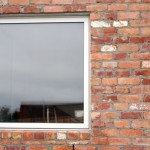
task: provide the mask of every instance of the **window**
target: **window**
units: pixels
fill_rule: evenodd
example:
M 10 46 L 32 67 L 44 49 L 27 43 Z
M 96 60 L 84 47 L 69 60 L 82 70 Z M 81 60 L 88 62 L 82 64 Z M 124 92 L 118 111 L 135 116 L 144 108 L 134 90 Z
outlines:
M 17 17 L 12 18 L 1 18 L 0 21 L 0 128 L 34 128 L 38 129 L 43 128 L 88 128 L 89 123 L 88 118 L 89 102 L 88 98 L 89 92 L 88 52 L 89 43 L 88 39 L 89 37 L 88 17 L 53 17 L 49 18 Z

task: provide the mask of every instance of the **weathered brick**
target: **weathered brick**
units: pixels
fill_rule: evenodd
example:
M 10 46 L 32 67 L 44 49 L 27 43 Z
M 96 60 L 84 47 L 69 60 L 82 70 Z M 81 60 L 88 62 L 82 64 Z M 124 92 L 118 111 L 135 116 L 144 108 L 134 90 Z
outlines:
M 119 78 L 118 80 L 118 84 L 134 84 L 132 85 L 140 84 L 140 79 L 138 78 L 127 78 L 123 77 L 125 78 Z
M 150 79 L 146 78 L 148 79 L 143 79 L 142 82 L 142 84 L 147 85 L 149 85 L 150 83 Z
M 117 121 L 118 120 L 114 121 L 114 126 L 117 128 L 129 128 L 130 124 L 131 123 L 127 120 L 119 120 Z
M 20 131 L 13 131 L 12 134 L 12 138 L 15 139 L 21 139 L 22 137 L 22 132 Z
M 112 45 L 105 45 L 101 47 L 101 51 L 104 52 L 111 52 L 116 51 L 116 46 Z
M 134 86 L 132 89 L 132 93 L 138 94 L 139 92 L 139 94 L 143 93 L 147 94 L 145 93 L 149 93 L 150 89 L 150 87 L 148 86 Z
M 108 87 L 106 87 L 102 86 L 104 87 L 98 86 L 93 86 L 91 90 L 92 92 L 92 94 L 105 93 L 109 94 L 107 93 L 113 93 L 113 88 L 111 87 L 106 86 Z
M 129 77 L 130 75 L 130 71 L 128 70 L 118 70 L 120 69 L 116 70 L 115 75 L 118 77 Z
M 105 95 L 104 94 L 103 99 L 102 101 L 106 102 L 104 101 L 109 102 L 117 102 L 118 98 L 117 99 L 117 95 Z
M 138 19 L 140 17 L 140 13 L 138 12 L 118 12 L 117 16 L 118 20 L 122 20 L 131 19 Z
M 111 27 L 111 24 L 107 22 L 103 21 L 93 21 L 92 20 L 91 25 L 93 28 L 97 28 L 108 27 L 106 28 Z
M 56 139 L 56 132 L 54 131 L 46 131 L 45 134 L 45 139 L 48 140 L 52 140 Z
M 92 146 L 75 146 L 75 150 L 96 150 L 96 147 Z M 65 150 L 66 150 L 66 149 L 65 148 Z
M 143 69 L 144 70 L 135 70 L 134 73 L 136 76 L 150 76 L 150 70 L 148 68 L 147 70 Z
M 73 0 L 53 0 L 52 3 L 55 4 L 72 4 L 73 2 Z
M 92 42 L 92 43 L 97 44 L 111 44 L 112 42 L 112 37 L 93 37 L 91 38 Z
M 104 62 L 102 63 L 102 67 L 107 68 L 116 68 L 118 64 L 116 63 L 118 62 L 113 61 L 111 62 Z
M 101 81 L 101 79 L 99 78 L 91 78 L 91 85 L 100 85 Z
M 129 43 L 129 40 L 127 36 L 120 36 L 122 37 L 118 36 L 120 37 L 114 37 L 114 43 L 118 44 L 125 43 Z
M 150 61 L 143 61 L 142 64 L 142 68 L 150 68 Z
M 89 140 L 90 136 L 89 132 L 83 131 L 84 132 L 80 132 L 79 137 L 80 140 Z
M 145 95 L 144 98 L 144 102 L 150 102 L 150 95 Z
M 133 53 L 131 54 L 130 55 L 130 59 L 139 60 L 149 60 L 150 58 L 150 53 Z
M 132 36 L 139 35 L 139 29 L 137 28 L 119 28 L 118 30 L 118 34 L 126 36 Z
M 124 27 L 128 26 L 128 21 L 114 21 L 113 23 L 113 27 Z
M 126 129 L 122 129 L 120 132 L 121 137 L 122 136 L 133 137 L 142 136 L 142 130 Z
M 129 110 L 128 109 L 128 104 L 126 103 L 115 103 L 114 106 L 117 111 Z
M 62 6 L 44 6 L 44 11 L 45 13 L 56 12 L 54 13 L 59 12 L 64 12 L 64 7 Z
M 141 28 L 141 34 L 144 35 L 149 36 L 150 34 L 150 29 L 148 28 Z
M 111 110 L 112 108 L 112 106 L 108 103 L 104 103 L 100 104 L 93 104 L 92 109 L 93 110 Z
M 129 93 L 130 91 L 130 89 L 128 87 L 124 86 L 117 86 L 115 87 L 114 88 L 114 92 L 117 93 Z
M 131 142 L 130 139 L 126 138 L 109 138 L 108 141 L 109 145 L 130 145 Z
M 54 145 L 53 150 L 72 150 L 72 146 L 55 146 Z
M 117 33 L 117 29 L 115 28 L 105 28 L 103 31 L 104 36 L 110 36 L 118 34 Z
M 105 4 L 95 4 L 91 5 L 88 5 L 86 8 L 86 10 L 92 12 L 90 11 L 94 12 L 92 11 L 96 12 L 99 11 L 103 11 L 107 9 L 107 5 Z
M 51 2 L 51 0 L 31 0 L 31 4 L 39 5 L 38 4 L 40 5 L 41 3 L 41 5 L 44 4 L 42 5 L 46 4 L 44 5 L 52 3 Z
M 3 13 L 6 14 L 16 14 L 20 13 L 20 8 L 17 6 L 4 6 L 3 9 Z
M 141 100 L 141 96 L 139 95 L 121 95 L 120 100 L 120 102 L 132 103 L 133 102 L 140 102 Z
M 150 13 L 149 11 L 143 11 L 145 12 L 141 12 L 141 14 L 142 18 L 149 19 Z
M 32 150 L 48 150 L 48 147 L 46 146 L 29 146 L 29 148 L 27 149 Z
M 121 119 L 142 119 L 142 112 L 122 112 L 121 115 Z
M 150 25 L 150 21 L 148 20 L 131 20 L 130 23 L 131 26 L 149 26 Z
M 33 138 L 33 132 L 31 131 L 25 131 L 23 134 L 23 139 L 26 140 L 32 140 Z
M 127 52 L 135 52 L 139 51 L 139 46 L 136 44 L 122 44 L 118 45 L 118 51 Z
M 9 4 L 12 5 L 29 5 L 29 0 L 9 0 Z
M 68 131 L 67 136 L 68 136 L 68 140 L 78 140 L 79 138 L 79 133 L 76 131 Z
M 117 129 L 112 129 L 114 128 L 110 129 L 105 129 L 100 132 L 102 132 L 102 136 L 107 136 L 105 137 L 110 136 L 119 136 L 119 130 Z
M 103 78 L 102 80 L 102 84 L 105 85 L 117 85 L 117 79 L 115 78 Z
M 112 60 L 112 54 L 108 53 L 95 53 L 91 54 L 91 60 Z
M 150 5 L 144 4 L 130 4 L 130 10 L 135 10 L 139 11 L 146 10 L 150 10 Z
M 90 20 L 99 20 L 101 17 L 100 13 L 90 13 Z
M 150 112 L 144 112 L 144 118 L 146 119 L 150 119 Z
M 45 132 L 35 132 L 34 135 L 34 139 L 41 140 L 42 140 L 46 137 L 43 136 L 45 136 L 44 133 Z
M 138 61 L 130 61 L 126 62 L 124 61 L 125 62 L 123 62 L 123 61 L 119 62 L 119 66 L 118 64 L 119 68 L 140 68 L 140 62 Z
M 92 120 L 99 119 L 100 119 L 101 115 L 100 116 L 100 112 L 91 112 L 91 118 Z
M 122 60 L 127 58 L 127 54 L 125 53 L 118 53 L 114 54 L 114 59 L 117 60 Z
M 139 145 L 150 146 L 150 138 L 137 138 L 132 141 L 133 145 Z
M 111 11 L 125 11 L 127 9 L 127 5 L 125 4 L 111 4 L 108 6 L 108 10 Z
M 102 118 L 105 119 L 116 119 L 117 117 L 117 113 L 115 112 L 105 112 L 102 114 Z
M 104 138 L 95 137 L 91 138 L 91 144 L 95 144 L 104 145 L 107 143 L 107 138 Z
M 132 127 L 135 128 L 149 128 L 150 126 L 150 121 L 142 120 L 136 120 L 132 122 Z

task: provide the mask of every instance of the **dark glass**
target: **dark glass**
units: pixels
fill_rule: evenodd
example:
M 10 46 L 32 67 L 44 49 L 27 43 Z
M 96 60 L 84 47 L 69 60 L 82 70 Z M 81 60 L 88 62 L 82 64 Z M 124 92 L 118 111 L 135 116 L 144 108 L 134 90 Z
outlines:
M 76 23 L 49 23 L 5 24 L 0 24 L 0 122 L 22 122 L 35 123 L 39 122 L 54 123 L 83 123 L 84 89 L 84 36 L 83 37 L 84 32 L 83 23 Z

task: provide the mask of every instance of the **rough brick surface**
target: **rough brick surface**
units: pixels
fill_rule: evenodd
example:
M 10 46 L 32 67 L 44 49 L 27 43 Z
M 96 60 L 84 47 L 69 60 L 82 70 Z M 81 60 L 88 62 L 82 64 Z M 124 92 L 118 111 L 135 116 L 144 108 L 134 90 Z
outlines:
M 89 35 L 90 43 L 88 43 L 90 50 L 89 67 L 90 69 L 91 79 L 89 80 L 91 88 L 89 92 L 90 108 L 90 118 L 89 122 L 91 129 L 71 130 L 44 130 L 40 131 L 36 130 L 0 130 L 0 150 L 74 150 L 100 150 L 150 150 L 150 69 L 150 19 L 150 7 L 149 0 L 0 0 L 0 12 L 2 18 L 3 15 L 24 14 L 42 14 L 43 16 L 46 14 L 62 14 L 66 15 L 66 13 L 75 15 L 87 13 L 89 15 L 90 37 Z

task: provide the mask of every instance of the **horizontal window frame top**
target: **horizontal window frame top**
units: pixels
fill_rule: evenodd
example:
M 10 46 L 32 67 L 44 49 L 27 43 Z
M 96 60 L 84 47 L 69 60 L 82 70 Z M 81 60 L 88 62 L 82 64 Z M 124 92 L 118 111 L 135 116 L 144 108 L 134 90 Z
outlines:
M 87 16 L 61 16 L 55 17 L 57 16 L 49 17 L 21 17 L 23 16 L 19 17 L 12 17 L 0 18 L 0 24 L 20 24 L 43 23 L 60 23 L 65 22 L 63 23 L 78 22 L 76 23 L 80 22 L 84 23 L 84 119 L 83 117 L 84 122 L 82 123 L 2 123 L 1 121 L 0 125 L 0 129 L 25 129 L 23 130 L 34 129 L 58 129 L 88 129 L 90 126 L 89 117 L 90 112 L 89 103 L 90 103 L 89 98 L 90 91 L 89 90 L 89 42 L 90 44 L 89 35 L 89 17 Z

